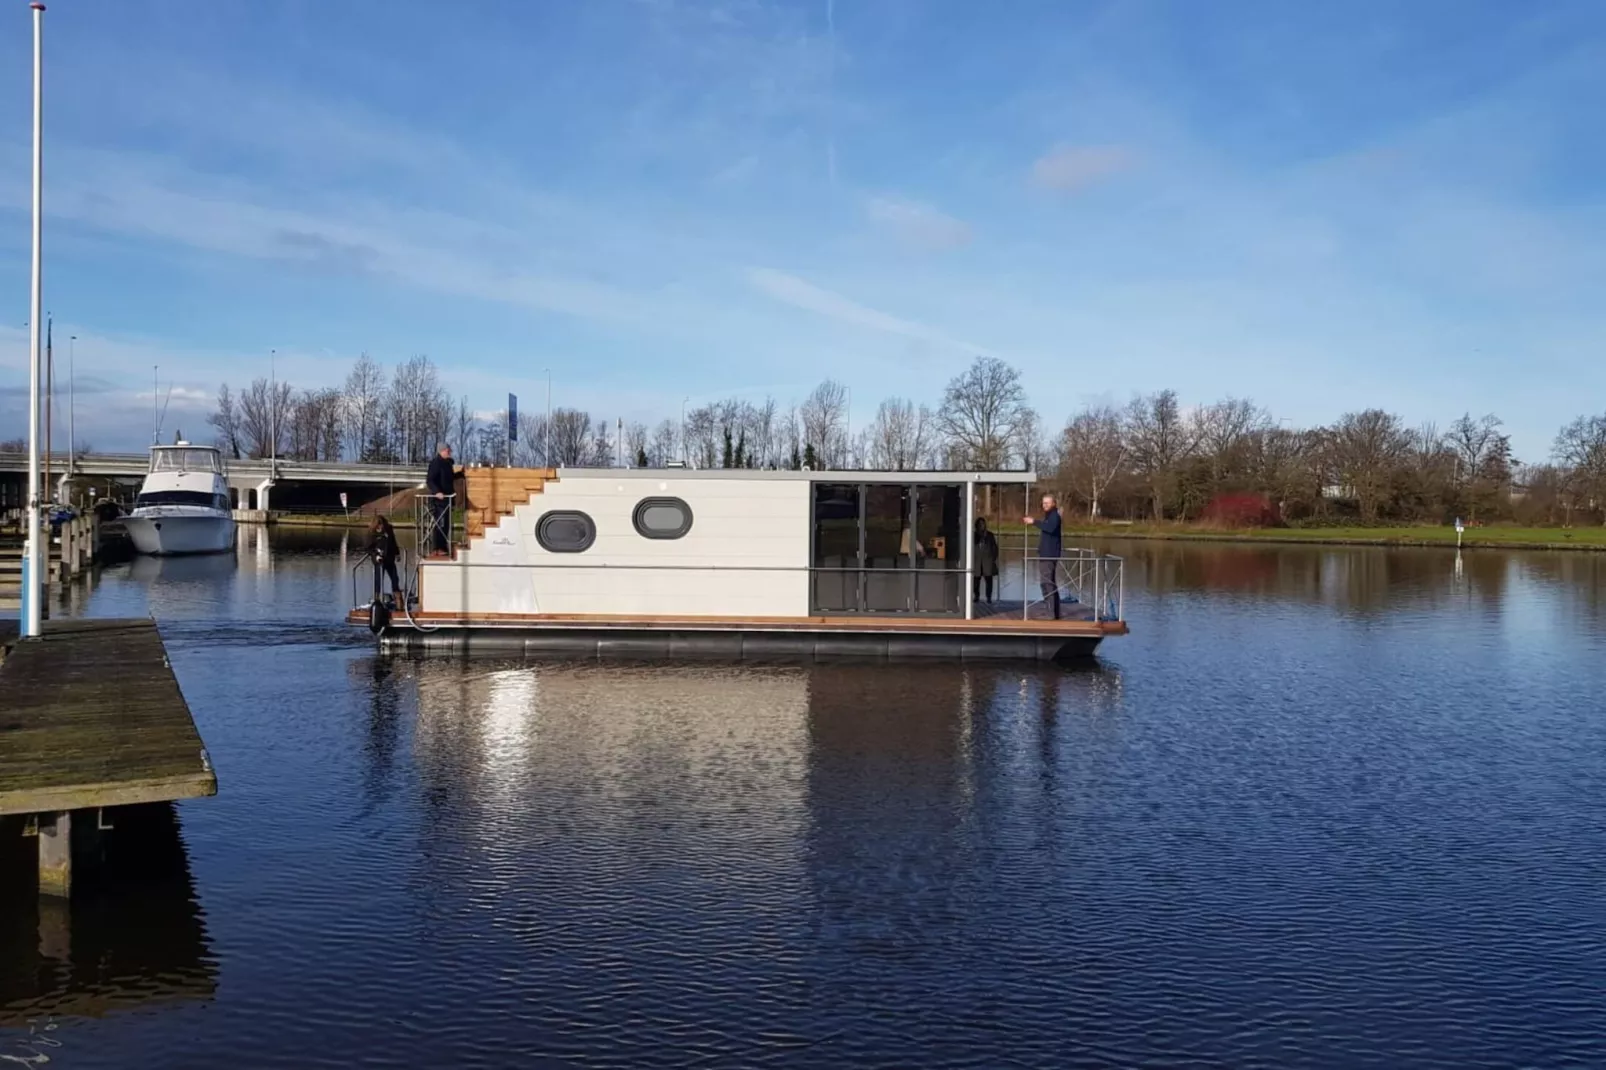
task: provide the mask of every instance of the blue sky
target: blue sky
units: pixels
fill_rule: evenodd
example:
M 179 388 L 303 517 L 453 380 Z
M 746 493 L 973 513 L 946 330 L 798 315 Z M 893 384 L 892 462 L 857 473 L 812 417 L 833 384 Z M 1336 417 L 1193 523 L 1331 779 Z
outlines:
M 857 424 L 889 393 L 935 402 L 946 380 L 983 352 L 1017 364 L 1048 426 L 1083 404 L 1173 386 L 1189 403 L 1247 394 L 1294 423 L 1326 422 L 1345 410 L 1381 404 L 1415 423 L 1492 410 L 1505 418 L 1520 459 L 1542 460 L 1560 423 L 1606 407 L 1606 8 L 1596 0 L 1520 3 L 1022 2 L 988 5 L 912 0 L 590 0 L 584 3 L 54 1 L 47 13 L 47 307 L 56 314 L 59 355 L 71 333 L 96 448 L 139 445 L 148 433 L 153 362 L 174 385 L 169 421 L 198 424 L 218 383 L 267 373 L 269 349 L 298 386 L 335 382 L 361 350 L 388 362 L 427 352 L 478 409 L 496 409 L 509 389 L 539 405 L 550 365 L 557 399 L 602 416 L 652 420 L 730 392 L 795 400 L 826 375 L 850 384 Z M 19 431 L 26 378 L 29 15 L 18 1 L 0 29 L 6 105 L 0 115 L 0 403 L 0 438 Z

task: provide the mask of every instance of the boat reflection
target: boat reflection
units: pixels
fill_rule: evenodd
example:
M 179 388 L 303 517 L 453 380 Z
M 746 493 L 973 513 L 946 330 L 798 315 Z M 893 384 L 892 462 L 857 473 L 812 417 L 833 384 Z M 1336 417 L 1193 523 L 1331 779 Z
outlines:
M 216 991 L 217 970 L 174 811 L 168 803 L 109 811 L 116 828 L 105 837 L 104 867 L 95 881 L 82 881 L 70 903 L 37 897 L 34 881 L 33 840 L 18 835 L 18 818 L 0 820 L 4 857 L 0 859 L 0 1027 L 22 1027 L 65 1016 L 91 1017 L 182 1002 L 209 1001 Z M 8 1056 L 0 1047 L 0 1063 Z
M 969 823 L 984 828 L 998 819 L 999 785 L 1031 784 L 1048 793 L 1079 761 L 1062 727 L 1075 718 L 1077 733 L 1119 731 L 1120 670 L 1094 662 L 1074 669 L 836 663 L 764 667 L 634 663 L 538 664 L 360 659 L 352 671 L 375 674 L 366 781 L 375 804 L 397 784 L 398 722 L 416 694 L 413 745 L 427 828 L 451 833 L 423 837 L 426 869 L 474 870 L 477 882 L 516 882 L 529 864 L 519 845 L 540 842 L 550 860 L 560 841 L 607 842 L 627 854 L 673 854 L 677 866 L 718 881 L 734 895 L 751 886 L 768 902 L 783 889 L 802 896 L 865 877 L 860 855 L 900 845 L 899 871 L 912 880 L 935 879 L 947 851 L 963 849 Z M 981 798 L 992 798 L 990 817 L 978 813 Z

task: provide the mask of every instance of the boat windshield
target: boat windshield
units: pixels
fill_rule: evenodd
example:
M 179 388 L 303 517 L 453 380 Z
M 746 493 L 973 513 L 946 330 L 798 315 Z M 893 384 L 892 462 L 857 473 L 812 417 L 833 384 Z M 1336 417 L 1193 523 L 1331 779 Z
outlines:
M 136 498 L 135 509 L 160 506 L 194 506 L 226 511 L 230 508 L 229 499 L 227 495 L 196 491 L 168 490 L 140 493 Z
M 152 451 L 149 472 L 220 472 L 219 454 L 215 450 L 196 448 L 165 448 Z

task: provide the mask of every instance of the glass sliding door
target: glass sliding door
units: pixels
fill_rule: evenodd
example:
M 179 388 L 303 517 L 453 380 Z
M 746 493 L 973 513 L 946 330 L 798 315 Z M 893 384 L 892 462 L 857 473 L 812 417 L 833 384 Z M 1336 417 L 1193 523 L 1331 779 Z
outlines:
M 894 484 L 867 484 L 865 488 L 864 530 L 865 612 L 904 613 L 912 609 L 914 548 L 911 533 L 911 507 L 910 488 Z
M 918 573 L 913 609 L 925 613 L 962 613 L 965 558 L 964 535 L 961 530 L 963 519 L 963 499 L 960 487 L 943 485 L 914 488 L 915 530 L 922 553 L 917 562 Z
M 962 615 L 965 556 L 962 487 L 955 485 L 924 485 L 875 482 L 812 485 L 811 612 L 822 614 L 859 613 L 888 615 L 913 613 Z
M 861 514 L 862 485 L 854 484 L 814 484 L 813 489 L 813 516 L 811 592 L 812 610 L 821 613 L 857 612 L 860 606 Z

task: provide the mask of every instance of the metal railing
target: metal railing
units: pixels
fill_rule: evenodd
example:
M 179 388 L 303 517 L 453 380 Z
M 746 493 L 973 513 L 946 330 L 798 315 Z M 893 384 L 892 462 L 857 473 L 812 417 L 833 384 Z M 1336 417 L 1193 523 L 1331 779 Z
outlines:
M 408 552 L 404 549 L 398 549 L 397 577 L 402 583 L 401 589 L 392 592 L 396 610 L 401 611 L 403 606 L 416 606 L 418 587 L 417 577 L 418 563 L 416 555 L 410 563 Z M 351 570 L 352 590 L 352 607 L 365 609 L 371 602 L 362 600 L 359 577 L 365 564 L 370 570 L 371 588 L 375 596 L 382 593 L 383 573 L 372 550 L 364 550 L 358 557 Z
M 422 491 L 413 499 L 414 507 L 415 547 L 419 557 L 423 559 L 443 550 L 449 555 L 457 543 L 457 533 L 455 525 L 455 494 L 437 497 L 426 491 Z
M 602 572 L 809 573 L 809 612 L 858 615 L 947 616 L 965 619 L 964 585 L 973 582 L 974 572 L 964 569 L 923 569 L 878 567 L 639 563 L 610 563 L 598 561 L 523 562 L 481 562 L 458 559 L 452 567 Z M 1023 587 L 1020 617 L 1030 619 L 1033 608 L 1044 605 L 1050 597 L 1041 591 L 1041 564 L 1053 561 L 1054 589 L 1064 606 L 1080 607 L 1077 618 L 1105 622 L 1124 621 L 1124 558 L 1088 549 L 1071 548 L 1057 558 L 1021 557 Z M 410 606 L 419 607 L 419 573 L 429 548 L 425 541 L 412 556 L 403 550 L 397 565 Z M 875 577 L 906 578 L 909 584 L 884 586 L 876 595 L 897 597 L 902 605 L 874 605 L 869 582 Z M 837 591 L 839 605 L 823 605 L 816 579 L 822 576 L 842 577 L 848 581 Z M 374 564 L 366 551 L 353 568 L 353 606 L 363 606 L 357 577 L 363 566 Z M 429 533 L 427 518 L 420 530 L 421 537 Z
M 1067 548 L 1058 558 L 1047 558 L 1026 554 L 1022 559 L 1023 572 L 1022 619 L 1028 618 L 1034 606 L 1047 605 L 1056 594 L 1062 605 L 1080 605 L 1090 610 L 1095 621 L 1124 621 L 1124 558 L 1085 548 Z M 1042 590 L 1048 581 L 1042 579 L 1042 565 L 1053 561 L 1053 588 Z M 1038 591 L 1038 598 L 1030 597 L 1034 589 Z

